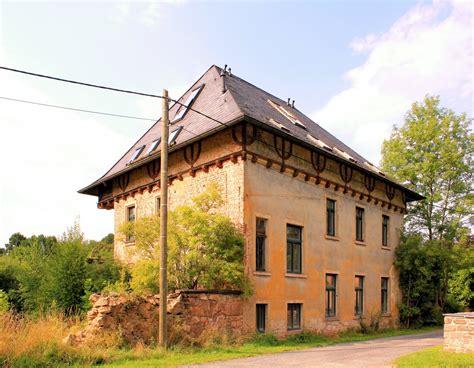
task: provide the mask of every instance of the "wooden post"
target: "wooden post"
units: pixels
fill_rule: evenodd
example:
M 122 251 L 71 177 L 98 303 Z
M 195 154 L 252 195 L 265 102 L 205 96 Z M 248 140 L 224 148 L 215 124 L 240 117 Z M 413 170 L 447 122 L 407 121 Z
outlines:
M 161 128 L 161 169 L 160 192 L 160 281 L 160 303 L 159 326 L 159 346 L 165 349 L 167 348 L 167 233 L 168 211 L 168 151 L 169 121 L 169 108 L 168 91 L 165 89 L 163 90 Z

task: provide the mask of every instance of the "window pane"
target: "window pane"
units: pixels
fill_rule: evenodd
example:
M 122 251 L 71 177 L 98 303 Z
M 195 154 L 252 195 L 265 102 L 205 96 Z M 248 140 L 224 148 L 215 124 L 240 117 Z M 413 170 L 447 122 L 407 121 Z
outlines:
M 288 239 L 290 239 L 300 241 L 301 239 L 301 228 L 296 226 L 288 225 L 287 228 L 287 235 Z
M 327 235 L 334 236 L 335 236 L 335 201 L 333 200 L 327 199 Z
M 257 304 L 256 307 L 256 323 L 257 331 L 262 333 L 265 332 L 266 312 L 267 305 L 265 304 Z

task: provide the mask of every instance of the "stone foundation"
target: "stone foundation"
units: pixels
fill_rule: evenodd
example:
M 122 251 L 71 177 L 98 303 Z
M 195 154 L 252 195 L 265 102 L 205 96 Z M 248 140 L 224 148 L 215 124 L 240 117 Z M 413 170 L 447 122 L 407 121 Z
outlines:
M 466 313 L 444 314 L 444 350 L 453 352 L 474 353 L 474 312 L 466 312 Z
M 170 294 L 167 307 L 169 326 L 168 325 L 170 339 L 184 338 L 189 341 L 198 341 L 201 337 L 210 336 L 224 336 L 241 337 L 243 332 L 243 302 L 239 292 L 233 291 L 211 291 L 189 290 Z M 94 341 L 105 334 L 117 332 L 126 343 L 133 345 L 139 342 L 147 344 L 158 340 L 159 310 L 160 301 L 158 296 L 134 296 L 111 293 L 109 294 L 93 294 L 90 298 L 93 306 L 87 315 L 88 323 L 87 327 L 78 333 L 68 336 L 67 340 L 72 344 L 80 344 Z

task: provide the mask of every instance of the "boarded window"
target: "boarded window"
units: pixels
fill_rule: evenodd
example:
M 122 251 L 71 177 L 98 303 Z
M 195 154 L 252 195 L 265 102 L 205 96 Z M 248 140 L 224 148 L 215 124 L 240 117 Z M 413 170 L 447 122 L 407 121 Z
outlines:
M 355 315 L 357 316 L 361 316 L 363 315 L 364 293 L 364 277 L 362 276 L 355 276 Z
M 335 317 L 336 315 L 336 303 L 337 293 L 336 295 L 337 287 L 337 275 L 335 274 L 326 274 L 326 317 Z

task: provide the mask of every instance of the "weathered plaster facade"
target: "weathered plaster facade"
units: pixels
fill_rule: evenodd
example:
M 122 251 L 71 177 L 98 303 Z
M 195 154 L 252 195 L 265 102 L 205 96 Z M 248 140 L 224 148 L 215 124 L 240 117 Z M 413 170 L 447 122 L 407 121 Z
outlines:
M 351 181 L 345 187 L 339 172 L 339 163 L 327 158 L 325 169 L 320 174 L 320 183 L 313 177 L 307 178 L 305 172 L 314 172 L 309 151 L 293 143 L 293 155 L 285 161 L 283 173 L 281 159 L 273 147 L 272 136 L 269 132 L 259 131 L 259 139 L 248 145 L 244 154 L 241 146 L 232 140 L 231 130 L 225 130 L 202 141 L 202 152 L 193 167 L 211 163 L 206 169 L 200 168 L 191 173 L 182 158 L 182 150 L 170 155 L 170 177 L 174 177 L 170 185 L 170 209 L 187 202 L 204 191 L 209 183 L 215 182 L 220 185 L 225 203 L 223 210 L 245 233 L 246 269 L 254 284 L 254 295 L 245 301 L 243 310 L 248 329 L 255 330 L 255 304 L 267 304 L 266 329 L 281 336 L 287 334 L 287 303 L 302 303 L 302 329 L 330 332 L 359 325 L 354 309 L 355 298 L 354 279 L 356 275 L 365 277 L 364 294 L 364 313 L 366 317 L 381 310 L 381 277 L 389 278 L 388 312 L 381 316 L 381 325 L 396 325 L 398 320 L 397 304 L 400 297 L 397 278 L 393 265 L 394 250 L 399 240 L 399 231 L 402 225 L 404 205 L 399 190 L 390 202 L 386 197 L 385 185 L 377 181 L 369 203 L 368 196 L 360 197 L 365 190 L 363 173 L 354 170 Z M 151 179 L 144 167 L 131 173 L 127 188 L 147 187 L 123 195 L 119 187 L 113 187 L 116 233 L 126 218 L 126 206 L 135 205 L 137 217 L 156 214 L 156 200 L 159 196 L 159 185 L 147 186 Z M 286 271 L 286 224 L 302 226 L 302 274 L 288 274 Z M 255 226 L 257 217 L 267 219 L 266 270 L 262 272 L 255 271 Z M 336 317 L 325 318 L 325 273 L 338 274 Z M 326 236 L 326 202 L 328 198 L 336 201 L 336 237 Z M 365 209 L 364 242 L 355 241 L 355 206 Z M 118 236 L 115 246 L 116 258 L 129 261 L 127 250 L 133 249 L 133 242 L 126 242 Z M 390 216 L 389 247 L 383 247 L 381 241 L 382 215 Z M 353 189 L 358 191 L 354 196 Z
M 246 330 L 254 332 L 257 327 L 257 304 L 264 305 L 266 331 L 280 335 L 305 329 L 329 332 L 360 325 L 355 313 L 356 276 L 363 277 L 363 292 L 358 287 L 358 296 L 363 295 L 363 317 L 367 320 L 382 309 L 382 294 L 386 308 L 380 320 L 381 325 L 396 325 L 398 321 L 397 305 L 400 298 L 397 276 L 393 266 L 394 252 L 397 245 L 407 202 L 423 199 L 420 195 L 392 181 L 357 153 L 308 118 L 294 107 L 226 71 L 213 66 L 191 88 L 181 100 L 195 92 L 199 95 L 192 107 L 206 114 L 190 111 L 171 125 L 170 132 L 180 126 L 183 131 L 169 150 L 169 202 L 171 210 L 203 192 L 212 181 L 219 184 L 225 204 L 222 211 L 229 216 L 242 231 L 245 238 L 245 269 L 254 284 L 254 295 L 244 301 L 243 312 Z M 135 205 L 137 217 L 156 214 L 156 200 L 160 191 L 159 173 L 160 169 L 159 150 L 133 157 L 135 153 L 148 147 L 160 137 L 159 125 L 155 124 L 104 176 L 80 192 L 99 196 L 98 208 L 115 210 L 115 232 L 126 221 L 127 207 Z M 297 225 L 301 234 L 301 272 L 287 273 L 287 225 Z M 264 271 L 256 269 L 256 218 L 266 219 L 264 247 L 265 251 Z M 336 302 L 335 315 L 326 318 L 326 274 L 336 275 Z M 129 261 L 133 243 L 116 237 L 115 254 L 118 259 Z M 335 236 L 327 236 L 327 199 L 335 201 Z M 288 329 L 289 304 L 299 304 L 301 325 Z M 356 240 L 356 206 L 363 212 L 363 241 Z M 382 245 L 382 225 L 384 216 L 388 227 L 387 246 Z M 178 116 L 182 106 L 175 104 L 170 110 L 170 117 Z

